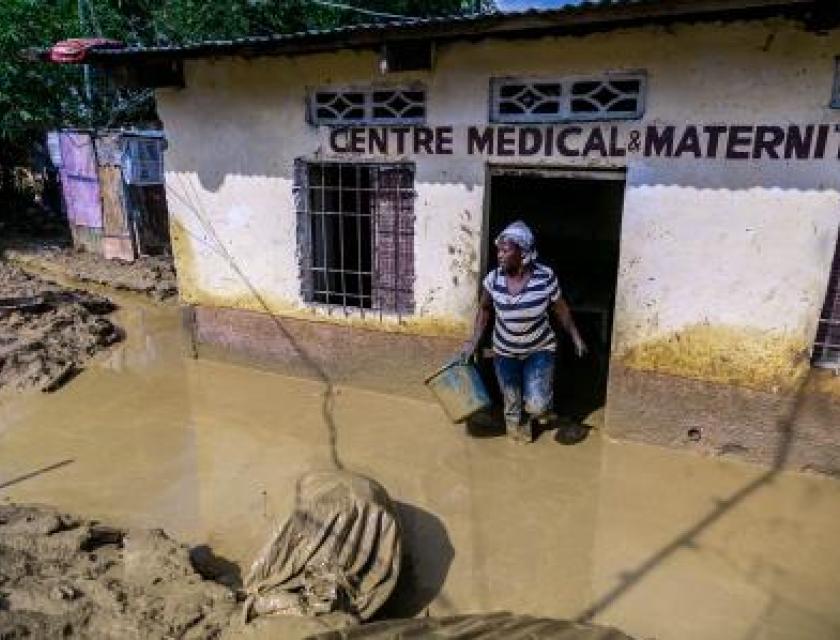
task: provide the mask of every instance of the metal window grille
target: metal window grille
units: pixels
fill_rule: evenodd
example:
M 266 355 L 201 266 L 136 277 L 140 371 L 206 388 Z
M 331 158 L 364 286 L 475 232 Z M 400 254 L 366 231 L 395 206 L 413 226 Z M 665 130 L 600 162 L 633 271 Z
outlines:
M 302 294 L 305 301 L 335 307 L 401 315 L 413 312 L 414 256 L 414 167 L 409 164 L 310 162 L 300 161 L 296 168 L 298 220 L 298 239 L 301 268 Z
M 818 325 L 818 330 L 814 345 L 812 363 L 816 366 L 840 369 L 840 237 L 838 237 L 838 243 L 836 248 L 825 301 Z
M 645 78 L 644 74 L 616 74 L 603 77 L 581 78 L 495 78 L 491 80 L 491 120 L 497 122 L 552 122 L 594 120 L 633 119 L 641 117 L 644 110 Z
M 426 116 L 426 91 L 422 86 L 397 88 L 329 89 L 319 89 L 310 94 L 309 107 L 310 119 L 314 124 L 335 125 L 360 124 L 423 124 Z

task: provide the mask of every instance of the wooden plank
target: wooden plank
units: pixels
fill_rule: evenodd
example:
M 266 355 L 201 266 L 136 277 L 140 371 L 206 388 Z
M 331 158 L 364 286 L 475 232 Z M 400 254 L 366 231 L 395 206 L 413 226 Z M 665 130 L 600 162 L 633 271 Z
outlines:
M 117 236 L 128 236 L 129 230 L 126 207 L 124 203 L 121 167 L 112 165 L 104 165 L 98 167 L 100 185 L 103 208 L 103 219 L 104 235 L 112 237 Z

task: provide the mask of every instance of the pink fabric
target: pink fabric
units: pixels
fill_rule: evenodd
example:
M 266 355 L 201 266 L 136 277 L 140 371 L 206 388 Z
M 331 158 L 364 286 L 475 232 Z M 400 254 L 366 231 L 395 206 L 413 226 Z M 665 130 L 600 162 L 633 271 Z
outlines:
M 80 63 L 84 61 L 89 51 L 100 49 L 106 49 L 123 48 L 124 44 L 118 41 L 102 38 L 82 38 L 78 39 L 70 39 L 58 42 L 50 49 L 49 56 L 50 61 L 58 63 Z

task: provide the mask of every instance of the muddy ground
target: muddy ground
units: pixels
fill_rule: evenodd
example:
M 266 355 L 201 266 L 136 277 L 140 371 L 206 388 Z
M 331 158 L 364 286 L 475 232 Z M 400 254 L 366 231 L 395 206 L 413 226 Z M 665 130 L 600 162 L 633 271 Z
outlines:
M 45 507 L 0 505 L 0 638 L 11 640 L 22 638 L 95 638 L 120 640 L 160 638 L 206 639 L 219 637 L 227 626 L 236 605 L 233 591 L 221 584 L 203 579 L 191 562 L 189 549 L 170 539 L 160 530 L 126 531 L 85 520 Z
M 405 637 L 437 639 L 508 638 L 555 640 L 633 640 L 618 630 L 606 627 L 502 613 L 407 620 L 383 620 L 359 627 L 352 616 L 335 612 L 316 617 L 269 616 L 244 624 L 238 595 L 239 575 L 237 566 L 214 556 L 206 546 L 190 548 L 168 537 L 162 530 L 122 529 L 83 519 L 46 506 L 8 504 L 0 506 L 0 636 L 3 640 L 67 638 L 107 640 L 191 640 L 278 639 L 349 640 L 353 639 L 390 640 Z
M 106 316 L 116 307 L 106 298 L 79 290 L 69 289 L 27 273 L 15 266 L 0 260 L 0 392 L 34 389 L 53 391 L 74 376 L 93 355 L 120 340 L 121 331 Z
M 106 259 L 99 255 L 74 249 L 70 230 L 64 217 L 35 206 L 9 213 L 0 210 L 0 252 L 7 261 L 64 279 L 95 283 L 112 288 L 142 293 L 159 300 L 170 298 L 177 294 L 176 278 L 171 256 L 142 257 L 132 262 Z
M 126 262 L 118 260 L 109 260 L 95 254 L 64 247 L 30 243 L 6 250 L 5 255 L 8 260 L 26 267 L 31 267 L 42 273 L 53 274 L 64 279 L 93 283 L 116 289 L 141 293 L 158 300 L 170 299 L 177 294 L 176 276 L 171 256 L 151 256 L 141 257 L 133 262 Z

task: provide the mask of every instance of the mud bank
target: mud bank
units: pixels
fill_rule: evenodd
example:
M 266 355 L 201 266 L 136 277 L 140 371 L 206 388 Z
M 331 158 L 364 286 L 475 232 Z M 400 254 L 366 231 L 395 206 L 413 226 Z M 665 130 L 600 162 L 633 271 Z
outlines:
M 484 638 L 511 637 L 577 640 L 633 640 L 614 628 L 503 613 L 433 619 L 379 621 L 359 627 L 354 617 L 336 612 L 318 616 L 266 616 L 246 625 L 233 588 L 238 579 L 233 564 L 218 561 L 205 546 L 191 549 L 169 538 L 162 530 L 121 529 L 82 519 L 42 505 L 0 505 L 0 639 L 15 640 L 22 638 L 95 638 L 105 640 L 151 640 L 173 638 L 198 640 L 250 638 L 256 640 L 273 638 L 338 640 L 342 638 L 396 639 L 408 635 L 431 638 Z
M 106 298 L 82 291 L 68 289 L 29 274 L 7 263 L 0 261 L 0 393 L 10 390 L 40 389 L 51 392 L 76 374 L 90 357 L 118 341 L 121 336 L 119 329 L 104 316 L 114 310 L 114 305 Z
M 81 282 L 89 282 L 120 290 L 139 292 L 158 300 L 169 299 L 177 294 L 176 275 L 171 257 L 163 256 L 147 256 L 130 263 L 118 260 L 108 260 L 96 254 L 65 248 L 32 246 L 28 248 L 8 249 L 5 253 L 6 259 L 19 265 L 36 269 L 40 272 L 57 275 L 64 278 Z
M 121 530 L 78 518 L 46 507 L 6 505 L 0 508 L 0 637 L 9 640 L 20 638 L 95 638 L 120 640 L 162 638 L 206 639 L 218 637 L 226 627 L 235 606 L 233 591 L 219 584 L 205 580 L 193 569 L 188 548 L 173 541 L 160 530 Z

